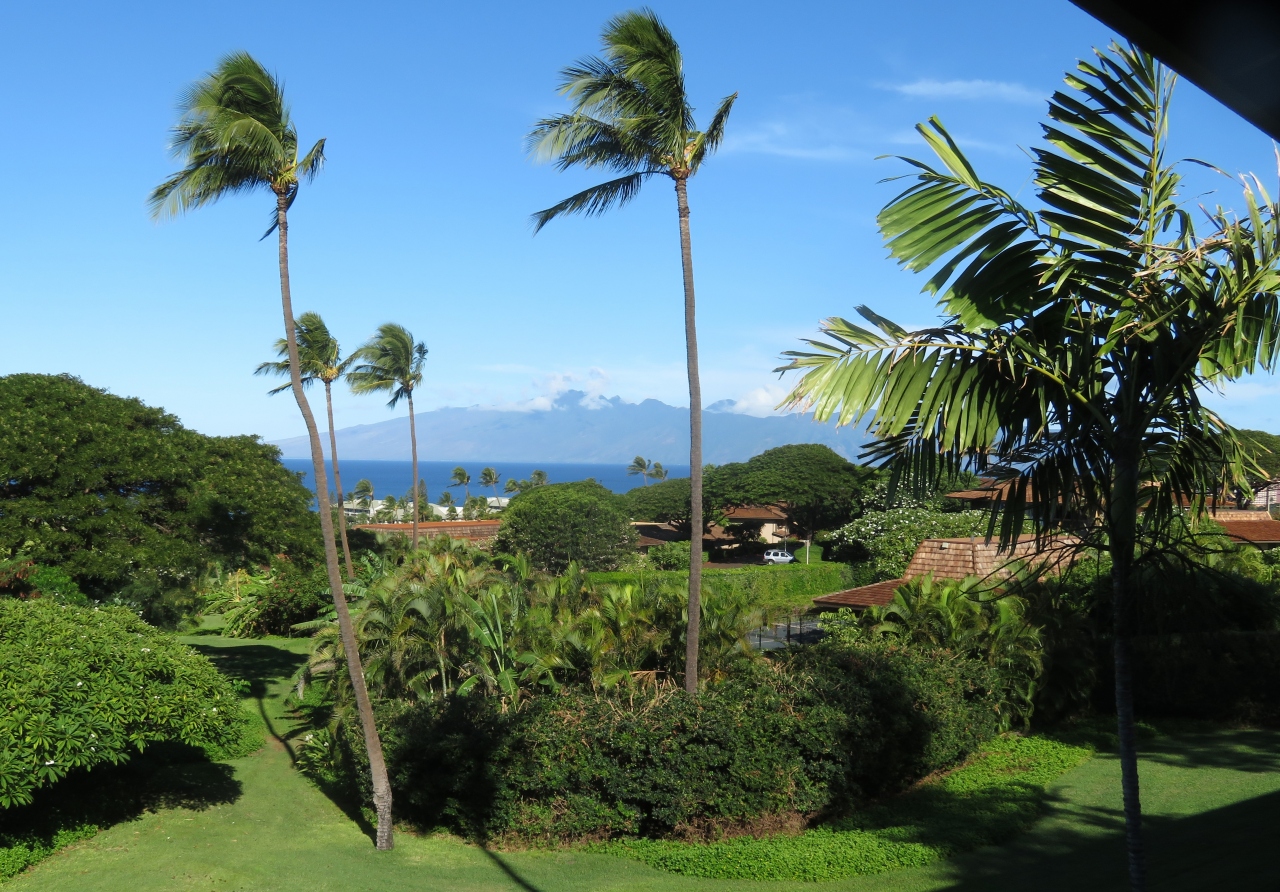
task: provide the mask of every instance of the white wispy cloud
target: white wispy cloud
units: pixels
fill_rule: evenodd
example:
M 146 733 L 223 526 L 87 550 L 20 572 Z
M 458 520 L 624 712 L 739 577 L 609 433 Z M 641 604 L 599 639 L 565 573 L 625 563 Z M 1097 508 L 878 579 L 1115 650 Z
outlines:
M 886 84 L 883 88 L 914 98 L 998 101 L 1020 104 L 1036 104 L 1047 98 L 1039 92 L 1018 83 L 986 80 L 940 80 L 925 78 L 903 84 Z

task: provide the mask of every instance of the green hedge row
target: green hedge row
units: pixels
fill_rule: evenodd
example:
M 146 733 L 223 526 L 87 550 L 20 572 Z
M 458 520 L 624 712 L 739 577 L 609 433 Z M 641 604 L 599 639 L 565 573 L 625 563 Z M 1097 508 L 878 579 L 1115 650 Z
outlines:
M 1133 640 L 1134 694 L 1136 710 L 1141 717 L 1175 717 L 1270 723 L 1280 722 L 1280 632 L 1252 632 L 1226 631 L 1162 636 L 1139 636 Z M 1100 655 L 1096 702 L 1100 710 L 1113 708 L 1114 673 L 1109 645 Z
M 988 667 L 950 654 L 876 645 L 837 648 L 819 645 L 774 660 L 738 663 L 726 680 L 695 696 L 678 689 L 610 694 L 581 689 L 542 694 L 506 712 L 495 698 L 472 696 L 412 705 L 384 703 L 378 716 L 399 818 L 423 828 L 443 827 L 475 839 L 509 838 L 527 841 L 716 835 L 720 828 L 762 820 L 843 812 L 959 762 L 997 731 L 998 708 Z M 370 799 L 359 731 L 353 725 L 338 745 L 340 780 L 358 785 L 366 802 Z
M 708 568 L 703 571 L 704 586 L 720 594 L 741 597 L 758 606 L 766 608 L 808 608 L 812 598 L 845 589 L 852 585 L 851 569 L 847 564 L 823 562 L 819 563 L 716 569 Z M 687 584 L 688 571 L 617 571 L 589 573 L 589 579 L 596 584 L 633 585 L 639 587 L 657 584 Z

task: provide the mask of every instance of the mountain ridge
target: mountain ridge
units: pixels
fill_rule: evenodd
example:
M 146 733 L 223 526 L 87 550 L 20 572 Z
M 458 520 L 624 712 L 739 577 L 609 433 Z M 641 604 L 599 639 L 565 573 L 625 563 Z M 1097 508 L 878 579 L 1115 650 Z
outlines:
M 688 463 L 688 410 L 650 399 L 635 403 L 568 390 L 558 396 L 549 409 L 526 411 L 448 407 L 416 414 L 420 460 L 462 461 L 627 462 L 637 455 L 670 464 Z M 849 428 L 837 429 L 834 424 L 818 424 L 808 415 L 753 416 L 731 412 L 733 401 L 722 400 L 703 410 L 704 462 L 715 464 L 745 460 L 772 447 L 794 443 L 822 443 L 849 459 L 856 459 L 866 440 Z M 410 456 L 407 415 L 376 423 L 337 429 L 340 457 L 364 460 L 408 460 Z M 306 436 L 273 441 L 285 458 L 306 458 L 311 454 Z M 327 455 L 329 439 L 322 437 Z

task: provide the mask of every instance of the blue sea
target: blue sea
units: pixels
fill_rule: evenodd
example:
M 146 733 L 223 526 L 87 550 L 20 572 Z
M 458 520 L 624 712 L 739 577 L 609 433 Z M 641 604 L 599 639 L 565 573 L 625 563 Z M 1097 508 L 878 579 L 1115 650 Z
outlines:
M 463 488 L 449 486 L 453 469 L 461 465 L 471 474 L 470 495 L 495 495 L 493 488 L 485 489 L 478 484 L 481 469 L 492 466 L 501 476 L 496 495 L 505 495 L 503 488 L 508 479 L 528 479 L 535 469 L 546 471 L 549 484 L 593 479 L 614 492 L 623 493 L 644 483 L 639 476 L 627 476 L 625 464 L 482 462 L 419 461 L 419 476 L 426 483 L 429 501 L 435 502 L 446 488 L 460 504 L 463 499 Z M 412 463 L 408 461 L 362 460 L 340 460 L 344 492 L 349 494 L 361 478 L 372 481 L 376 501 L 390 495 L 401 497 L 412 490 Z M 313 468 L 310 459 L 282 459 L 282 463 L 290 470 L 305 473 L 304 482 L 314 490 Z M 674 465 L 667 468 L 671 478 L 688 476 L 689 466 Z M 330 490 L 334 490 L 331 464 L 328 471 Z

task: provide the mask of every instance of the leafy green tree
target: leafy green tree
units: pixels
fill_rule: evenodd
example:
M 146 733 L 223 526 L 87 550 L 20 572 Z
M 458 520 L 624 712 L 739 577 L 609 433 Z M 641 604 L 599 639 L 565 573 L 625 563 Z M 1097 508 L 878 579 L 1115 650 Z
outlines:
M 319 380 L 324 386 L 328 427 L 336 493 L 338 525 L 348 579 L 353 579 L 350 547 L 346 527 L 343 490 L 341 481 L 331 392 L 333 382 L 346 374 L 355 357 L 342 358 L 339 342 L 330 333 L 321 316 L 313 312 L 304 312 L 295 322 L 301 379 L 304 388 Z M 276 342 L 276 353 L 282 358 L 275 362 L 263 362 L 256 368 L 255 374 L 273 374 L 289 377 L 288 344 L 284 338 Z M 268 392 L 275 395 L 291 388 L 291 384 L 284 384 Z
M 459 466 L 454 468 L 451 474 L 451 482 L 450 487 L 464 487 L 464 503 L 470 501 L 469 486 L 471 478 L 465 468 Z
M 419 483 L 418 460 L 413 392 L 423 379 L 423 370 L 428 352 L 425 343 L 416 341 L 408 330 L 398 324 L 387 323 L 380 326 L 376 334 L 354 354 L 359 364 L 348 372 L 347 379 L 353 391 L 358 394 L 384 392 L 392 394 L 387 406 L 394 408 L 403 398 L 408 402 L 414 499 L 411 544 L 414 549 L 418 544 L 418 523 L 419 513 L 416 495 Z
M 114 396 L 71 377 L 18 374 L 0 378 L 0 522 L 0 555 L 18 551 L 33 564 L 61 569 L 86 595 L 99 600 L 124 594 L 155 623 L 169 620 L 168 607 L 140 596 L 146 583 L 157 598 L 181 595 L 188 600 L 198 577 L 212 565 L 234 567 L 268 563 L 274 554 L 285 553 L 304 563 L 319 559 L 317 517 L 309 508 L 313 494 L 278 461 L 279 450 L 252 437 L 209 437 L 183 428 L 175 417 L 133 399 Z
M 150 194 L 153 217 L 175 215 L 210 204 L 230 194 L 268 190 L 274 195 L 275 209 L 267 234 L 277 232 L 281 300 L 292 390 L 306 426 L 310 443 L 326 560 L 344 645 L 351 659 L 353 678 L 369 756 L 378 822 L 377 846 L 382 850 L 392 847 L 391 791 L 368 697 L 358 673 L 356 644 L 342 591 L 342 577 L 336 550 L 326 470 L 318 429 L 303 388 L 291 297 L 288 254 L 288 212 L 296 199 L 302 181 L 313 179 L 323 165 L 325 139 L 319 140 L 305 155 L 299 156 L 299 138 L 280 84 L 258 61 L 242 51 L 222 58 L 215 70 L 187 89 L 181 102 L 182 117 L 173 131 L 172 150 L 186 165 Z
M 1280 476 L 1280 436 L 1261 431 L 1242 429 L 1237 432 L 1262 473 L 1253 482 L 1259 486 Z
M 681 245 L 690 412 L 691 517 L 702 515 L 702 413 L 696 330 L 695 298 L 687 191 L 688 181 L 720 144 L 736 93 L 722 100 L 705 131 L 697 129 L 685 86 L 682 56 L 673 35 L 650 9 L 625 12 L 607 22 L 602 35 L 602 56 L 584 59 L 563 70 L 560 92 L 573 102 L 573 111 L 539 121 L 529 137 L 529 146 L 538 158 L 553 160 L 560 171 L 576 167 L 609 169 L 622 176 L 584 190 L 534 215 L 535 232 L 560 215 L 576 213 L 595 215 L 635 198 L 645 180 L 655 175 L 667 175 L 674 183 Z M 701 563 L 691 559 L 687 640 L 686 690 L 697 690 L 698 632 L 700 619 Z M 691 553 L 701 554 L 702 529 L 694 527 Z
M 493 488 L 495 498 L 498 498 L 498 485 L 501 479 L 501 474 L 491 467 L 485 467 L 481 472 L 479 480 L 481 486 Z
M 1035 150 L 1038 211 L 982 180 L 938 120 L 918 127 L 942 165 L 913 161 L 913 181 L 878 216 L 892 255 L 912 271 L 937 270 L 925 288 L 938 295 L 945 319 L 935 328 L 911 333 L 865 308 L 859 310 L 876 331 L 832 317 L 810 350 L 792 352 L 788 369 L 803 370 L 789 403 L 813 408 L 817 419 L 868 420 L 881 454 L 916 481 L 972 461 L 1010 484 L 997 524 L 1004 542 L 1015 538 L 1029 513 L 1043 534 L 1072 518 L 1097 518 L 1082 530 L 1084 542 L 1111 552 L 1116 699 L 1129 877 L 1134 891 L 1145 887 L 1131 667 L 1135 576 L 1147 558 L 1162 552 L 1185 504 L 1194 518 L 1206 509 L 1206 495 L 1246 483 L 1252 464 L 1238 435 L 1200 402 L 1206 388 L 1276 364 L 1280 337 L 1280 214 L 1255 179 L 1244 178 L 1243 213 L 1208 212 L 1209 233 L 1200 235 L 1179 197 L 1180 174 L 1166 154 L 1174 75 L 1139 49 L 1113 47 L 1066 78 L 1070 89 L 1052 96 L 1045 145 Z
M 632 527 L 621 498 L 593 480 L 536 487 L 514 498 L 502 515 L 496 546 L 501 551 L 528 555 L 536 567 L 552 571 L 564 571 L 572 561 L 587 570 L 614 569 L 622 556 L 633 551 L 637 536 Z
M 874 476 L 874 471 L 853 464 L 823 444 L 795 444 L 770 449 L 743 463 L 732 463 L 716 467 L 714 490 L 721 507 L 748 505 L 780 505 L 785 512 L 790 525 L 797 534 L 809 536 L 822 529 L 830 529 L 849 520 L 861 511 L 863 497 Z
M 647 486 L 650 475 L 653 467 L 652 463 L 640 456 L 636 456 L 632 463 L 626 468 L 628 476 L 641 476 L 644 485 Z
M 690 478 L 684 477 L 665 480 L 652 486 L 633 489 L 621 496 L 633 520 L 668 524 L 685 533 L 690 533 Z M 704 532 L 720 513 L 717 509 L 714 488 L 715 480 L 713 471 L 707 478 L 708 488 L 708 497 L 703 504 L 703 527 Z

